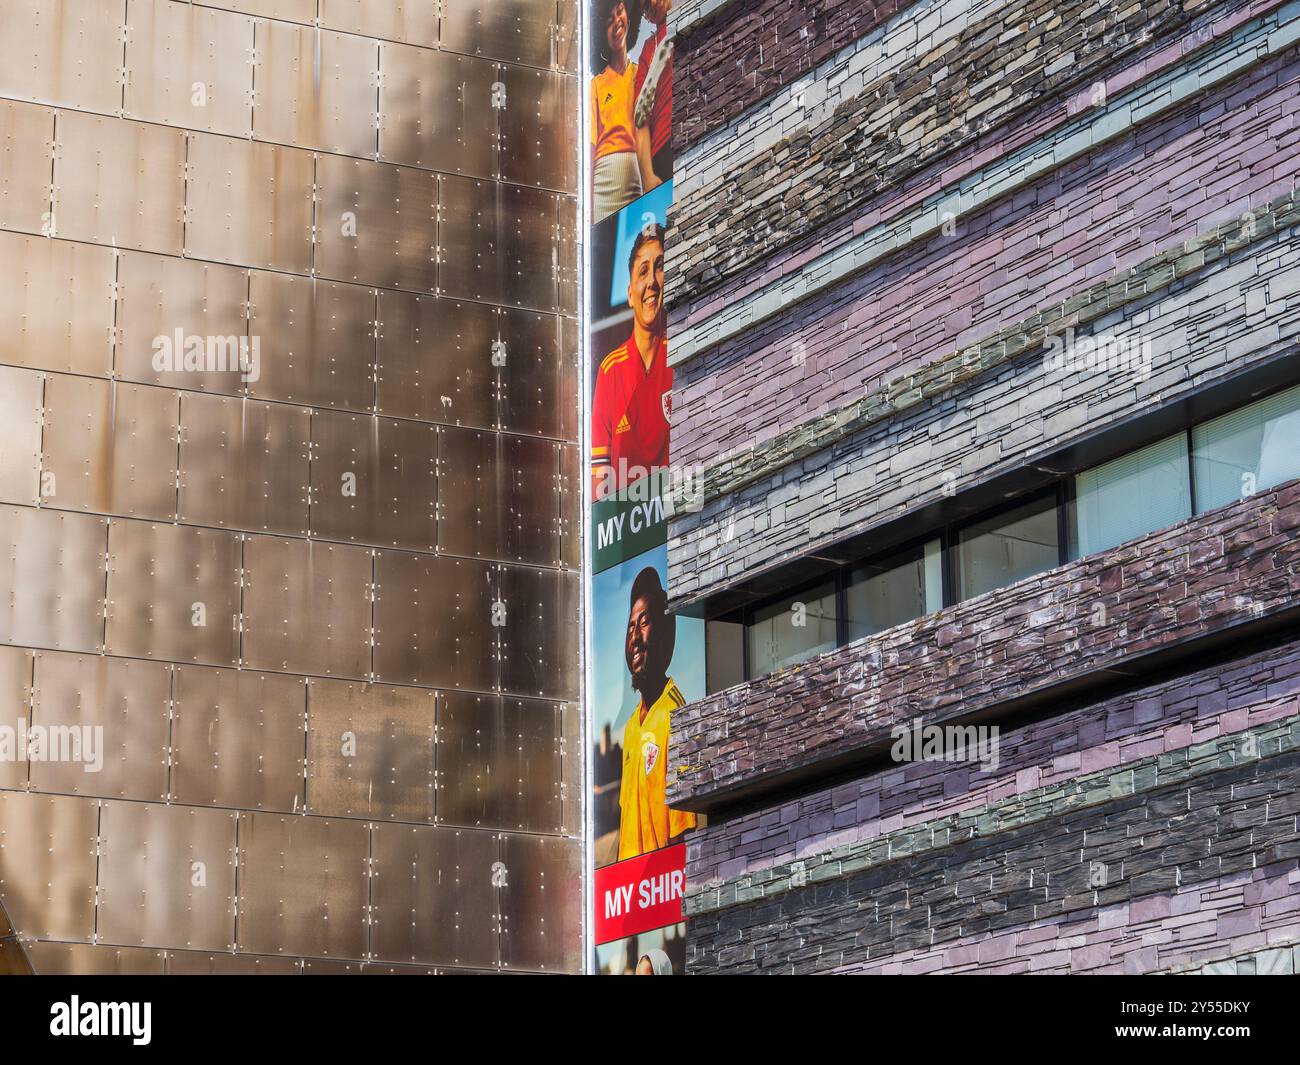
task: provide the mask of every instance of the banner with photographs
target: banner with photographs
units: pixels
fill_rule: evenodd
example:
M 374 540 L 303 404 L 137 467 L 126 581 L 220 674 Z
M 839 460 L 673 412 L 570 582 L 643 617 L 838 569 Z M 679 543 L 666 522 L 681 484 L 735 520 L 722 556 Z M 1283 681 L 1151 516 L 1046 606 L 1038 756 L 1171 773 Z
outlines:
M 588 404 L 591 525 L 591 754 L 593 769 L 592 819 L 595 833 L 594 927 L 598 973 L 664 975 L 683 972 L 686 932 L 682 917 L 686 838 L 697 817 L 666 805 L 668 737 L 674 710 L 705 695 L 703 622 L 668 614 L 665 493 L 670 479 L 673 372 L 668 362 L 664 277 L 665 234 L 672 197 L 672 42 L 667 29 L 672 0 L 589 0 L 588 97 L 591 253 L 588 281 Z

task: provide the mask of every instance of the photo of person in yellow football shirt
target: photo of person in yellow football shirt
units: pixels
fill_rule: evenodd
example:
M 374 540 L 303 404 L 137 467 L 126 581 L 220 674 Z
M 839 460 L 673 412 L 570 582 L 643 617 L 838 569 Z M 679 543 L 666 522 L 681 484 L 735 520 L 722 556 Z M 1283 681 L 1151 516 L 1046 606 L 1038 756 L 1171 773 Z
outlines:
M 667 612 L 667 596 L 655 567 L 646 566 L 633 582 L 625 643 L 625 656 L 633 690 L 641 696 L 626 725 L 623 734 L 618 857 L 620 861 L 667 846 L 696 824 L 695 814 L 670 809 L 665 802 L 669 734 L 672 713 L 687 701 L 667 671 L 672 660 L 676 636 L 675 617 Z
M 598 71 L 590 81 L 590 135 L 592 156 L 591 187 L 592 219 L 596 222 L 618 211 L 642 195 L 643 187 L 634 122 L 637 64 L 628 54 L 640 32 L 641 16 L 639 0 L 596 0 L 593 9 L 593 55 L 591 69 Z

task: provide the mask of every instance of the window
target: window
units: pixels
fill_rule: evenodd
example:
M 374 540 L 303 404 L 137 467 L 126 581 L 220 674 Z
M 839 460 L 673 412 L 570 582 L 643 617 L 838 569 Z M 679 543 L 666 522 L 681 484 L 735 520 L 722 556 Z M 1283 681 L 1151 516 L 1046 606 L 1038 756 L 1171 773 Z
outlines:
M 838 644 L 835 582 L 829 581 L 798 595 L 791 596 L 755 610 L 746 630 L 749 676 L 760 676 L 834 649 Z
M 1096 553 L 1191 517 L 1191 489 L 1188 473 L 1188 446 L 1185 431 L 1082 473 L 1076 479 L 1076 504 L 1078 548 L 1081 555 Z
M 963 601 L 1055 567 L 1063 562 L 1057 494 L 1053 493 L 966 527 L 958 533 L 957 555 L 959 600 Z
M 851 573 L 845 595 L 846 640 L 850 642 L 941 609 L 943 602 L 941 541 L 935 539 L 913 550 L 891 556 L 879 563 L 857 566 Z
M 1300 476 L 1300 385 L 1198 426 L 1192 430 L 1192 471 L 1197 514 L 1249 496 Z

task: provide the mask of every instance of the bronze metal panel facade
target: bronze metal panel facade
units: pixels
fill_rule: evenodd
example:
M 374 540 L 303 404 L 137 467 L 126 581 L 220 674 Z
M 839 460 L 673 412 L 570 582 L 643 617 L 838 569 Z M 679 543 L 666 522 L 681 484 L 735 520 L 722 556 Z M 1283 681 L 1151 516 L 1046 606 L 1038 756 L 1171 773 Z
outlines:
M 495 593 L 495 566 L 458 558 L 379 550 L 376 559 L 375 644 L 375 677 L 392 683 L 428 685 L 490 691 L 496 686 L 498 630 L 493 624 Z
M 394 163 L 486 177 L 497 175 L 498 113 L 494 88 L 500 79 L 499 65 L 485 60 L 387 42 L 381 46 L 380 136 L 379 157 Z
M 366 952 L 370 829 L 363 821 L 242 812 L 239 816 L 239 898 L 238 949 L 258 954 L 293 954 L 329 957 L 362 958 Z
M 434 292 L 437 284 L 435 223 L 438 201 L 437 175 L 426 171 L 331 155 L 319 156 L 317 178 L 318 186 L 316 268 L 321 277 L 421 292 Z
M 46 432 L 42 492 L 46 506 L 162 520 L 173 520 L 176 510 L 176 443 L 178 420 L 178 394 L 171 390 L 58 374 L 49 375 L 45 388 Z
M 497 369 L 492 362 L 493 344 L 499 337 L 498 309 L 481 304 L 388 291 L 380 293 L 377 395 L 380 414 L 489 428 L 496 426 Z
M 310 152 L 276 145 L 203 134 L 190 134 L 186 199 L 185 254 L 221 262 L 308 274 L 312 264 L 313 184 L 316 157 Z
M 166 974 L 172 975 L 301 975 L 302 964 L 300 959 L 223 953 L 212 954 L 193 951 L 167 951 Z
M 438 43 L 439 5 L 423 0 L 394 0 L 378 5 L 371 0 L 320 0 L 319 17 L 321 26 L 375 38 L 433 47 Z
M 557 445 L 551 441 L 448 427 L 441 432 L 440 474 L 444 491 L 439 516 L 439 548 L 449 553 L 545 565 L 558 565 L 560 548 Z
M 504 624 L 500 627 L 501 645 L 501 689 L 507 692 L 558 699 L 576 699 L 580 686 L 580 628 L 581 590 L 578 575 L 571 571 L 541 570 L 515 566 L 500 567 L 499 598 L 504 605 Z
M 36 653 L 32 722 L 46 733 L 46 757 L 31 759 L 31 783 L 33 790 L 152 801 L 168 798 L 168 750 L 172 673 L 170 665 L 105 657 L 41 651 Z
M 0 642 L 36 647 L 97 652 L 104 647 L 104 580 L 107 520 L 96 516 L 0 505 Z
M 253 76 L 254 19 L 249 17 L 191 4 L 178 4 L 170 0 L 129 0 L 124 103 L 124 115 L 147 121 L 236 136 L 247 136 L 251 127 Z
M 219 665 L 236 665 L 239 661 L 240 570 L 243 542 L 238 534 L 202 528 L 114 519 L 109 530 L 108 602 L 105 647 L 108 654 Z
M 310 24 L 315 20 L 317 11 L 317 0 L 214 0 L 211 6 L 254 15 L 283 20 Z
M 374 399 L 375 329 L 375 294 L 372 289 L 286 274 L 252 271 L 250 282 L 250 344 L 257 343 L 259 375 L 248 383 L 249 394 L 261 398 L 357 410 L 372 410 Z
M 251 671 L 182 666 L 175 669 L 172 733 L 172 800 L 180 803 L 296 813 L 304 808 L 306 700 L 305 678 Z
M 181 130 L 70 111 L 57 113 L 54 160 L 53 235 L 72 240 L 179 255 L 183 248 L 185 196 L 186 134 Z
M 376 154 L 378 43 L 372 39 L 276 21 L 262 20 L 257 26 L 256 83 L 253 134 L 257 139 L 353 155 L 372 157 Z
M 6 723 L 17 729 L 19 720 L 32 723 L 31 711 L 34 653 L 20 648 L 0 646 L 0 696 L 8 719 Z M 16 751 L 13 756 L 0 759 L 0 788 L 25 789 L 28 782 L 28 761 L 26 757 L 19 758 Z M 0 912 L 0 927 L 5 923 Z M 0 935 L 6 934 L 0 928 Z
M 312 680 L 308 687 L 308 742 L 307 811 L 320 815 L 388 819 L 411 822 L 432 822 L 434 813 L 435 693 L 427 689 L 386 687 L 345 681 Z
M 364 548 L 305 540 L 256 536 L 247 538 L 245 554 L 244 665 L 249 668 L 277 670 L 316 675 L 364 678 L 371 672 L 370 622 L 371 552 Z
M 26 945 L 35 972 L 39 975 L 79 975 L 102 976 L 161 975 L 165 972 L 166 951 L 137 947 L 121 947 L 111 945 L 36 941 Z
M 443 5 L 441 45 L 454 51 L 533 66 L 544 67 L 551 65 L 556 10 L 554 5 L 533 0 L 447 0 Z
M 40 493 L 40 464 L 44 375 L 30 370 L 0 366 L 0 502 L 37 505 Z
M 312 417 L 312 490 L 311 523 L 313 535 L 338 540 L 428 550 L 435 548 L 437 522 L 438 429 L 433 425 L 360 415 L 317 411 Z
M 571 117 L 578 111 L 579 80 L 571 75 L 511 65 L 502 65 L 501 76 L 506 95 L 506 106 L 500 109 L 501 178 L 515 183 L 538 186 L 576 194 L 579 174 L 577 134 Z
M 309 409 L 237 398 L 184 393 L 180 402 L 179 513 L 181 522 L 301 536 L 307 534 L 311 414 Z
M 233 948 L 235 927 L 236 812 L 151 803 L 106 802 L 102 810 L 97 934 L 103 941 L 127 945 L 157 945 L 214 950 Z
M 421 828 L 380 824 L 374 828 L 374 854 L 372 947 L 379 957 L 474 967 L 492 967 L 498 963 L 498 892 L 493 883 L 493 865 L 500 860 L 497 833 L 446 828 Z
M 54 113 L 52 109 L 0 99 L 0 157 L 4 164 L 0 169 L 0 227 L 36 233 L 51 231 L 51 178 L 49 165 L 53 149 Z
M 518 433 L 576 439 L 576 415 L 564 398 L 576 392 L 576 366 L 569 367 L 570 360 L 561 357 L 561 351 L 577 349 L 561 347 L 558 327 L 560 320 L 554 315 L 504 309 L 501 313 L 501 335 L 505 348 L 505 361 L 500 378 L 499 399 L 499 423 L 501 428 Z
M 90 941 L 95 932 L 95 895 L 99 801 L 69 796 L 46 796 L 28 792 L 0 791 L 0 855 L 0 895 L 11 920 L 24 935 L 63 940 Z
M 559 704 L 461 692 L 444 692 L 439 695 L 438 720 L 439 763 L 438 822 L 447 824 L 557 833 L 562 829 L 561 764 L 561 720 Z
M 509 968 L 571 971 L 581 966 L 581 894 L 571 891 L 571 885 L 582 879 L 583 855 L 581 841 L 545 836 L 503 834 L 501 844 L 501 859 L 506 871 L 506 884 L 501 890 L 502 932 L 502 964 Z
M 113 353 L 115 253 L 110 248 L 11 234 L 0 234 L 0 361 L 11 364 L 107 377 L 111 373 Z
M 86 3 L 81 0 L 7 0 L 0 12 L 0 94 L 101 113 L 116 113 L 122 102 L 122 5 L 114 3 Z

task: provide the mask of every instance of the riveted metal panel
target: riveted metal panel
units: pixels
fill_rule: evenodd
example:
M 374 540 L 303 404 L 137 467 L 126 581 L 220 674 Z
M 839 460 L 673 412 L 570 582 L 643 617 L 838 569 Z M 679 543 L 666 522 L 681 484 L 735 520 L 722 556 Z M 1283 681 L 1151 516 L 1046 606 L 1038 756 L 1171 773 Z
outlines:
M 583 759 L 587 741 L 583 724 L 581 706 L 575 702 L 561 704 L 560 710 L 562 722 L 562 776 L 560 788 L 563 801 L 563 833 L 568 836 L 579 837 L 584 833 L 583 810 L 583 798 L 585 787 L 583 768 Z
M 501 337 L 507 353 L 500 375 L 501 427 L 511 431 L 551 437 L 561 436 L 575 418 L 571 412 L 576 405 L 577 390 L 575 381 L 572 392 L 565 392 L 556 316 L 528 311 L 503 310 L 501 314 Z
M 25 944 L 33 967 L 37 975 L 97 976 L 163 975 L 167 952 L 139 947 L 122 947 L 109 945 L 37 941 Z
M 95 926 L 96 841 L 99 816 L 99 801 L 80 797 L 39 795 L 34 793 L 0 792 L 0 899 L 21 936 L 88 941 L 93 937 Z M 33 953 L 33 965 L 42 972 Z
M 310 434 L 310 410 L 243 399 L 186 393 L 180 399 L 179 517 L 183 522 L 267 532 L 302 535 L 307 532 Z
M 560 384 L 557 400 L 559 411 L 559 435 L 566 440 L 577 442 L 581 439 L 578 415 L 580 406 L 575 400 L 581 389 L 580 361 L 581 357 L 581 327 L 578 319 L 567 315 L 559 318 L 560 348 L 559 352 Z
M 378 410 L 384 414 L 489 428 L 496 424 L 496 368 L 493 364 L 493 342 L 498 338 L 497 309 L 485 305 L 403 293 L 380 292 Z
M 585 480 L 583 471 L 581 447 L 576 444 L 560 444 L 560 509 L 561 555 L 562 564 L 567 568 L 578 569 L 582 563 L 582 539 L 581 530 L 583 495 Z
M 0 233 L 0 360 L 14 364 L 108 377 L 112 366 L 113 288 L 115 261 L 112 249 L 39 238 Z
M 503 923 L 501 940 L 503 965 L 509 968 L 579 972 L 582 964 L 581 922 L 582 894 L 572 887 L 581 881 L 583 864 L 581 840 L 504 833 L 501 844 L 507 882 L 500 892 Z
M 168 792 L 168 742 L 171 693 L 171 666 L 95 655 L 81 655 L 42 651 L 36 654 L 33 705 L 33 724 L 47 731 L 46 757 L 31 759 L 31 781 L 33 790 L 141 800 L 165 800 Z M 79 756 L 75 747 L 78 737 L 94 736 L 93 746 L 82 744 Z M 61 731 L 67 743 L 60 739 L 56 753 L 55 729 Z
M 378 44 L 375 40 L 277 21 L 259 21 L 257 28 L 254 134 L 258 139 L 372 158 L 376 153 Z
M 449 427 L 442 430 L 439 471 L 444 491 L 439 512 L 438 542 L 440 549 L 454 554 L 558 566 L 560 554 L 557 445 L 550 441 Z
M 238 394 L 245 390 L 237 353 L 248 332 L 246 313 L 248 270 L 190 260 L 127 252 L 120 254 L 118 267 L 117 338 L 114 361 L 117 377 L 183 389 Z M 196 344 L 203 343 L 201 356 Z
M 577 73 L 580 69 L 581 30 L 578 16 L 580 4 L 576 0 L 558 0 L 558 22 L 556 38 L 556 65 L 561 69 L 570 73 Z
M 312 152 L 200 133 L 189 134 L 189 178 L 186 189 L 187 219 L 184 250 L 188 256 L 222 262 L 307 273 L 311 270 L 314 156 Z
M 57 117 L 54 174 L 54 235 L 68 239 L 179 255 L 183 247 L 184 229 L 186 134 L 180 130 L 63 110 Z
M 305 681 L 301 678 L 250 671 L 181 666 L 175 670 L 175 697 L 172 728 L 172 797 L 175 802 L 295 813 L 302 811 L 305 764 Z
M 44 385 L 44 375 L 33 371 L 4 366 L 0 370 L 0 502 L 36 505 L 39 497 L 42 409 Z
M 391 162 L 485 177 L 497 176 L 498 107 L 494 101 L 494 87 L 500 80 L 497 63 L 423 48 L 386 43 L 381 46 L 380 157 Z
M 308 748 L 307 811 L 328 816 L 366 817 L 422 822 L 434 820 L 434 693 L 430 690 L 380 686 L 342 681 L 310 680 L 308 686 Z
M 216 953 L 183 950 L 168 952 L 166 971 L 168 975 L 301 975 L 301 959 L 292 958 L 242 954 Z
M 118 520 L 110 526 L 106 648 L 108 653 L 183 662 L 234 665 L 239 661 L 240 560 L 242 544 L 238 534 L 198 528 Z
M 32 678 L 33 674 L 33 652 L 18 648 L 0 646 L 0 701 L 11 727 L 19 728 L 18 719 L 31 723 Z M 25 757 L 20 759 L 15 751 L 13 756 L 0 758 L 0 788 L 26 788 L 28 781 L 28 763 Z M 0 912 L 0 935 L 6 934 L 3 929 L 4 919 Z
M 0 505 L 0 641 L 31 646 L 98 652 L 103 646 L 104 572 L 107 520 L 96 516 Z
M 315 20 L 317 11 L 317 0 L 212 0 L 211 6 L 249 14 L 302 23 L 311 23 Z
M 119 3 L 87 3 L 82 0 L 6 0 L 0 14 L 0 94 L 85 110 L 116 113 L 121 101 L 123 5 Z
M 253 270 L 251 277 L 251 341 L 257 342 L 259 374 L 248 385 L 250 395 L 320 406 L 370 410 L 374 400 L 375 326 L 375 292 L 370 288 Z
M 500 109 L 501 177 L 512 182 L 576 193 L 578 176 L 578 131 L 574 116 L 579 113 L 579 81 L 573 75 L 507 65 L 500 69 L 506 94 L 506 106 Z
M 305 958 L 302 962 L 304 975 L 360 975 L 364 969 L 363 963 L 359 961 L 350 962 Z
M 151 803 L 107 802 L 102 811 L 97 936 L 112 943 L 217 950 L 233 947 L 235 924 L 236 813 Z
M 419 828 L 379 824 L 374 829 L 375 873 L 372 884 L 373 919 L 372 944 L 374 954 L 387 959 L 486 967 L 496 966 L 498 960 L 497 891 L 493 884 L 493 864 L 500 859 L 496 833 L 448 828 Z
M 174 519 L 176 508 L 176 443 L 178 427 L 178 393 L 155 387 L 54 374 L 49 377 L 45 391 L 46 419 L 43 492 L 47 506 L 120 514 L 153 519 Z
M 499 595 L 504 605 L 505 624 L 501 627 L 501 689 L 512 693 L 563 699 L 576 698 L 579 690 L 580 586 L 577 574 L 569 571 L 535 570 L 517 566 L 501 567 Z
M 372 37 L 434 47 L 438 41 L 438 5 L 427 0 L 390 0 L 379 5 L 370 0 L 321 0 L 319 18 L 322 25 L 330 28 Z
M 444 0 L 440 43 L 445 48 L 468 54 L 481 55 L 505 61 L 545 67 L 551 64 L 553 34 L 556 10 L 555 5 L 534 0 Z
M 247 538 L 245 560 L 244 667 L 349 677 L 366 677 L 370 670 L 370 585 L 372 574 L 371 552 L 363 548 L 310 541 L 255 536 Z
M 363 822 L 312 817 L 241 813 L 239 820 L 239 907 L 238 940 L 240 950 L 260 954 L 294 954 L 330 957 L 361 958 L 366 950 L 369 841 L 369 827 Z
M 316 411 L 312 419 L 313 458 L 311 466 L 312 488 L 311 523 L 313 535 L 355 542 L 433 550 L 436 542 L 438 434 L 434 425 L 369 416 Z
M 380 550 L 376 557 L 375 650 L 375 676 L 388 682 L 424 684 L 489 691 L 495 687 L 497 628 L 492 625 L 493 567 L 477 561 Z
M 51 210 L 51 163 L 54 140 L 54 112 L 47 108 L 0 99 L 0 191 L 0 228 L 41 232 Z M 7 38 L 0 37 L 7 46 Z
M 571 261 L 576 248 L 572 212 L 560 210 L 566 199 L 546 191 L 446 175 L 442 177 L 439 287 L 448 295 L 550 311 L 569 310 L 575 297 L 571 280 L 560 272 L 562 263 Z
M 561 780 L 561 725 L 558 704 L 461 692 L 441 692 L 439 697 L 438 716 L 439 767 L 438 782 L 438 822 L 448 824 L 558 833 L 562 823 Z
M 130 117 L 202 131 L 247 137 L 251 127 L 253 75 L 254 20 L 250 17 L 170 0 L 130 0 L 128 11 L 128 40 L 126 50 L 125 114 Z
M 437 213 L 437 175 L 425 171 L 323 154 L 318 163 L 318 195 L 316 269 L 321 276 L 379 286 L 432 293 L 436 286 L 435 220 Z

